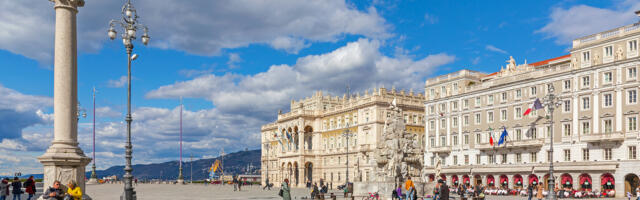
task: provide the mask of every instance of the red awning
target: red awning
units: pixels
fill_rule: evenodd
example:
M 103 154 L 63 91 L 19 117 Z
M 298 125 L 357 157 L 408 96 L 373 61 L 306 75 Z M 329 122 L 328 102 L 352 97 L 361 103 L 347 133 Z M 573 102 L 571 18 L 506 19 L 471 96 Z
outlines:
M 452 175 L 452 181 L 453 183 L 457 183 L 458 181 L 458 177 L 454 175 L 453 177 Z
M 500 176 L 500 183 L 503 184 L 508 184 L 508 177 L 503 175 L 504 176 Z
M 490 175 L 487 177 L 487 183 L 489 184 L 493 184 L 495 181 L 494 177 Z
M 581 185 L 585 185 L 585 183 L 586 181 L 589 185 L 592 184 L 592 181 L 590 176 L 586 175 L 582 176 L 580 178 L 580 183 Z
M 470 179 L 469 176 L 465 176 L 467 175 L 463 176 L 463 183 L 468 184 L 470 183 Z
M 601 185 L 614 185 L 615 181 L 614 183 L 614 178 L 610 175 L 606 175 L 602 177 L 601 181 Z
M 445 175 L 443 174 L 441 174 L 440 177 L 441 179 L 446 181 L 447 180 Z
M 523 180 L 522 176 L 518 175 L 517 175 L 515 176 L 514 177 L 514 183 L 517 185 L 521 185 L 523 184 Z
M 564 174 L 563 176 L 562 174 L 561 181 L 562 179 L 561 184 L 564 185 L 572 184 L 572 177 L 570 175 Z
M 529 176 L 529 184 L 533 184 L 535 182 L 536 185 L 539 181 L 538 182 L 538 177 L 532 174 L 532 175 Z

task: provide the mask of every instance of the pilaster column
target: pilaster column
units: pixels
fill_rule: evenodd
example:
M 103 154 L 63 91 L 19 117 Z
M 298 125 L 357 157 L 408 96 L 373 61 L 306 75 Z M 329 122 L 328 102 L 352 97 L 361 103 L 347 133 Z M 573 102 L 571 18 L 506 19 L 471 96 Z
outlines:
M 55 3 L 54 8 L 56 15 L 55 24 L 54 59 L 54 138 L 51 145 L 44 154 L 37 159 L 43 164 L 44 174 L 43 188 L 48 188 L 56 180 L 66 185 L 71 180 L 75 181 L 80 188 L 85 192 L 85 166 L 91 161 L 78 146 L 77 137 L 77 46 L 76 20 L 77 8 L 84 6 L 84 0 L 49 0 Z
M 615 101 L 616 102 L 615 105 L 616 110 L 615 113 L 615 123 L 616 123 L 615 127 L 615 131 L 617 132 L 621 132 L 623 129 L 623 113 L 622 109 L 623 101 L 622 102 L 623 96 L 623 90 L 618 85 L 615 89 L 616 98 Z

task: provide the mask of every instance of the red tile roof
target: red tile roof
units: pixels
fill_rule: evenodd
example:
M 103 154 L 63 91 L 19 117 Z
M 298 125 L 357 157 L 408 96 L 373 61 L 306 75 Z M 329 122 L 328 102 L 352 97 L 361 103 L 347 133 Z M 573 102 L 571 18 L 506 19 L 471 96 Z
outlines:
M 562 56 L 541 61 L 529 64 L 531 66 L 536 67 L 548 64 L 549 62 L 561 59 L 568 58 L 572 55 L 571 54 L 567 54 L 567 55 Z

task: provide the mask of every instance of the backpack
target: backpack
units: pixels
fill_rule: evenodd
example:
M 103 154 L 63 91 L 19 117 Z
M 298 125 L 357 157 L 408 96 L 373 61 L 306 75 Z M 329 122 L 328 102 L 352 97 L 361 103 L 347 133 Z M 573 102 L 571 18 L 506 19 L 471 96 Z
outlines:
M 283 189 L 280 189 L 278 195 L 281 197 L 283 197 Z
M 394 190 L 392 192 L 392 198 L 397 198 L 398 196 L 397 192 L 398 191 Z

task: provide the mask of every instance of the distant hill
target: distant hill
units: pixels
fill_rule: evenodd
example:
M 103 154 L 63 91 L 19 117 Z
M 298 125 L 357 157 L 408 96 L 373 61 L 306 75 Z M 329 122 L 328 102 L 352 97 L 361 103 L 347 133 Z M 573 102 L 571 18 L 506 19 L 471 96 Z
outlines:
M 248 150 L 228 154 L 224 156 L 224 171 L 226 175 L 231 174 L 259 174 L 261 153 L 261 150 Z M 179 161 L 171 161 L 169 162 L 159 163 L 140 165 L 142 164 L 133 165 L 133 175 L 140 180 L 151 179 L 157 179 L 174 180 L 178 178 Z M 220 157 L 208 159 L 202 159 L 193 161 L 193 180 L 203 180 L 208 178 L 208 169 L 215 161 L 220 159 Z M 98 178 L 115 175 L 121 178 L 124 173 L 124 166 L 114 166 L 104 170 L 98 170 L 96 171 Z M 191 162 L 183 162 L 183 175 L 185 180 L 190 180 Z M 29 174 L 21 176 L 21 178 L 27 178 L 32 175 L 37 179 L 43 177 L 43 174 Z M 88 171 L 85 176 L 89 178 L 92 172 Z M 253 165 L 253 168 L 246 171 L 249 165 Z M 90 170 L 91 165 L 87 165 L 87 170 Z M 188 156 L 185 160 L 189 160 Z
M 260 167 L 261 150 L 249 150 L 247 151 L 241 151 L 229 154 L 224 156 L 224 174 L 258 174 Z M 174 180 L 178 178 L 179 161 L 170 161 L 170 162 L 141 165 L 142 164 L 133 165 L 133 176 L 141 180 L 148 179 L 157 179 Z M 193 180 L 202 180 L 208 178 L 208 169 L 215 161 L 220 159 L 220 157 L 215 157 L 217 158 L 194 160 L 193 163 Z M 115 175 L 120 178 L 124 173 L 124 166 L 114 166 L 104 170 L 97 170 L 96 173 L 99 178 Z M 183 174 L 185 181 L 190 179 L 191 162 L 183 162 Z M 254 168 L 247 171 L 248 165 L 252 165 Z M 87 177 L 90 177 L 91 171 L 87 172 Z M 90 168 L 89 164 L 86 168 Z M 189 159 L 183 159 L 183 161 Z

